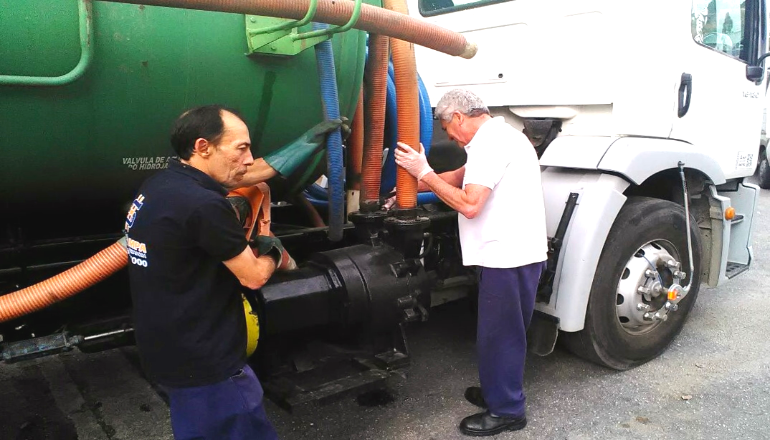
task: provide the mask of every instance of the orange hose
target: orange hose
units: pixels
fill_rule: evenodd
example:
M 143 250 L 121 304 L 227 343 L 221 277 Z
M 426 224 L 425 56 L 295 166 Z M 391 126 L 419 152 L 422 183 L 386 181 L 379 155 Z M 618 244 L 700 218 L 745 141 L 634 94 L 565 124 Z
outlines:
M 347 184 L 349 190 L 361 190 L 361 181 L 363 154 L 364 138 L 364 121 L 363 98 L 363 88 L 361 88 L 353 120 L 352 120 L 350 141 L 349 158 L 347 169 Z
M 475 44 L 469 43 L 463 35 L 448 30 L 436 25 L 404 15 L 385 10 L 368 4 L 362 4 L 360 18 L 353 27 L 372 33 L 381 34 L 401 39 L 451 55 L 469 58 L 474 56 L 477 49 Z M 216 11 L 297 19 L 303 18 L 309 9 L 310 0 L 102 0 L 118 3 L 125 3 L 211 11 Z M 312 21 L 340 25 L 346 24 L 352 15 L 355 2 L 335 0 L 318 0 L 318 6 Z
M 366 76 L 369 80 L 368 85 L 369 89 L 365 120 L 366 124 L 364 146 L 362 173 L 361 206 L 365 207 L 369 204 L 377 205 L 379 203 L 383 149 L 388 75 L 389 39 L 386 35 L 372 34 L 369 38 L 369 56 L 366 68 Z
M 128 257 L 125 246 L 122 240 L 117 242 L 77 265 L 60 274 L 29 287 L 4 295 L 0 297 L 0 322 L 4 322 L 42 309 L 72 296 L 102 281 L 127 265 Z
M 414 47 L 411 43 L 393 38 L 391 41 L 397 104 L 398 130 L 398 140 L 407 144 L 419 151 L 420 147 L 420 129 L 419 92 Z M 404 209 L 416 208 L 417 204 L 417 180 L 401 167 L 397 167 L 397 185 L 396 202 L 399 208 Z M 382 5 L 386 8 L 402 14 L 409 14 L 405 0 L 384 0 Z

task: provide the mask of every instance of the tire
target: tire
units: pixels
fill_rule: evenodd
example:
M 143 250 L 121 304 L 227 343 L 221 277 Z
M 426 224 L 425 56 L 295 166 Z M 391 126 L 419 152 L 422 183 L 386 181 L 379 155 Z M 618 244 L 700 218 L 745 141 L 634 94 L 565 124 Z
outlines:
M 584 330 L 574 333 L 562 333 L 561 339 L 570 351 L 590 361 L 618 370 L 625 370 L 644 363 L 660 355 L 681 330 L 698 295 L 701 267 L 701 237 L 695 220 L 691 217 L 691 227 L 693 250 L 694 274 L 690 274 L 684 207 L 669 201 L 642 197 L 631 197 L 622 208 L 611 229 L 600 257 L 590 294 Z M 635 286 L 657 282 L 668 288 L 673 281 L 673 270 L 661 263 L 669 259 L 666 254 L 681 263 L 681 270 L 688 275 L 680 282 L 683 286 L 689 283 L 689 276 L 695 276 L 690 291 L 679 303 L 677 311 L 670 311 L 666 320 L 643 321 L 644 311 L 637 311 L 636 305 L 643 303 L 651 306 L 651 311 L 660 310 L 667 300 L 665 292 L 654 297 L 637 293 Z M 645 269 L 654 261 L 660 277 L 645 276 Z
M 758 184 L 761 188 L 766 189 L 770 189 L 770 165 L 768 162 L 766 151 L 763 149 L 760 154 L 758 168 L 757 172 L 758 180 Z

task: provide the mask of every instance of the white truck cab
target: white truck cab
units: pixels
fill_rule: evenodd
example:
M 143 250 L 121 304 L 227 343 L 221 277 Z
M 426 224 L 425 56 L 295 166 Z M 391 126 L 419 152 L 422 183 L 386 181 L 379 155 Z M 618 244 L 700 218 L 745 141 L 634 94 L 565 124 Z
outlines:
M 415 47 L 419 72 L 435 105 L 444 92 L 457 87 L 469 88 L 488 104 L 490 111 L 526 133 L 540 154 L 550 247 L 549 272 L 541 284 L 533 330 L 542 333 L 532 348 L 540 354 L 551 352 L 558 334 L 576 354 L 612 368 L 625 369 L 658 356 L 680 331 L 696 299 L 701 281 L 713 287 L 747 269 L 752 261 L 751 233 L 758 188 L 743 181 L 756 170 L 759 158 L 759 138 L 766 84 L 764 72 L 754 64 L 767 50 L 767 12 L 764 0 L 654 0 L 647 2 L 615 2 L 607 0 L 410 0 L 410 14 L 464 34 L 479 45 L 478 55 L 471 60 L 455 59 L 421 47 Z
M 767 149 L 770 139 L 768 136 L 767 127 L 767 101 L 763 112 L 762 125 L 760 139 L 760 149 L 757 170 L 757 178 L 759 186 L 764 189 L 770 189 L 770 162 L 768 162 L 767 153 Z M 764 98 L 767 100 L 768 95 Z

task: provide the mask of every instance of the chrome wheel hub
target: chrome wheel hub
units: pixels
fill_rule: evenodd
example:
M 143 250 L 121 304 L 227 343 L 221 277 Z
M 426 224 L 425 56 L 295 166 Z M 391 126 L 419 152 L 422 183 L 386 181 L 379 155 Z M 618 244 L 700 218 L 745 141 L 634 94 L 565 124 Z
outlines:
M 687 275 L 681 271 L 681 264 L 679 254 L 673 244 L 665 240 L 654 240 L 640 247 L 627 262 L 620 278 L 616 293 L 616 311 L 618 321 L 627 332 L 634 334 L 646 333 L 667 319 L 669 312 L 676 311 L 678 302 L 687 294 L 680 288 Z

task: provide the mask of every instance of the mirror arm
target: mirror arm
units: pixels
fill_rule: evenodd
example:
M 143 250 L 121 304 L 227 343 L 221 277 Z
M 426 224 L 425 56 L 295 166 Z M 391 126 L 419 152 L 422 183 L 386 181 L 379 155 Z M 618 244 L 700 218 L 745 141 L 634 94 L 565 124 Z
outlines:
M 764 54 L 758 58 L 755 64 L 756 66 L 761 67 L 762 62 L 767 58 L 770 57 L 770 52 Z

